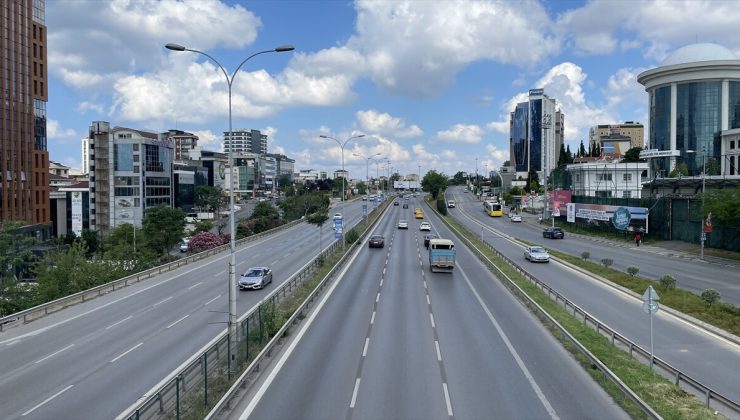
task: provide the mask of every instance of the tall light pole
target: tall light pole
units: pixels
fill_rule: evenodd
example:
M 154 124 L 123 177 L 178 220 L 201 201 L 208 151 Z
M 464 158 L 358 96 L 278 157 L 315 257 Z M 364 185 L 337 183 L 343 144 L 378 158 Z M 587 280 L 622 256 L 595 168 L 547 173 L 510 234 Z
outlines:
M 706 234 L 704 231 L 705 220 L 702 216 L 700 227 L 700 257 L 703 261 L 704 257 L 704 249 Z M 703 208 L 704 204 L 705 186 L 706 160 L 706 153 L 702 153 L 702 194 L 701 207 Z M 686 150 L 685 153 L 690 154 L 694 154 L 697 152 L 694 150 Z
M 422 191 L 421 184 L 421 174 L 420 176 L 421 168 L 421 164 L 418 164 L 418 185 L 419 193 L 423 192 Z
M 549 144 L 547 136 L 548 131 L 551 127 L 551 114 L 544 114 L 542 122 L 542 138 L 541 145 L 543 145 L 544 153 L 543 165 L 542 170 L 544 178 L 544 196 L 545 204 L 543 207 L 543 222 L 547 212 L 549 212 L 552 219 L 552 225 L 554 228 L 554 216 L 549 207 L 549 203 L 547 195 L 548 187 L 548 181 L 547 183 L 549 164 L 549 156 L 548 152 Z
M 369 156 L 365 156 L 361 154 L 357 153 L 353 153 L 353 155 L 362 158 L 367 161 L 366 162 L 366 200 L 369 206 L 369 164 L 370 160 L 376 157 L 381 155 L 381 153 L 377 153 L 373 155 Z M 366 213 L 364 216 L 366 217 Z
M 238 343 L 237 336 L 236 291 L 235 235 L 234 184 L 233 138 L 228 149 L 229 173 L 230 177 L 229 194 L 230 251 L 229 266 L 229 308 L 228 329 L 230 346 L 229 347 L 229 373 L 235 373 L 237 364 L 237 347 Z M 187 48 L 179 44 L 169 43 L 165 47 L 170 50 L 179 52 L 188 51 L 203 55 L 215 63 L 221 70 L 226 78 L 228 89 L 229 133 L 230 138 L 233 134 L 232 121 L 232 88 L 233 82 L 240 68 L 249 60 L 258 55 L 275 52 L 286 52 L 295 50 L 292 45 L 284 45 L 268 50 L 260 51 L 249 56 L 241 62 L 230 77 L 223 66 L 217 60 L 207 53 L 198 50 Z
M 347 143 L 353 139 L 365 137 L 365 134 L 361 134 L 356 136 L 352 136 L 343 141 L 343 142 L 333 137 L 325 135 L 319 135 L 320 138 L 330 139 L 336 141 L 340 147 L 341 153 L 342 177 L 342 194 L 341 201 L 344 202 L 345 198 L 345 181 L 346 175 L 344 161 L 344 149 Z M 343 230 L 344 220 L 343 213 L 344 205 L 340 209 L 340 213 L 342 216 L 342 228 Z M 344 232 L 342 230 L 342 242 L 343 252 L 345 249 Z

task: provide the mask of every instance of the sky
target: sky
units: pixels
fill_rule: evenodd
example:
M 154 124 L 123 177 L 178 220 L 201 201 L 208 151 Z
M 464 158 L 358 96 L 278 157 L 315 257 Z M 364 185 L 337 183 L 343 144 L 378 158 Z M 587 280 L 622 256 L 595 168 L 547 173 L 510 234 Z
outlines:
M 294 52 L 260 54 L 245 62 L 232 81 L 233 128 L 259 129 L 268 136 L 268 150 L 295 159 L 295 169 L 335 170 L 341 168 L 342 151 L 337 141 L 319 137 L 324 134 L 341 142 L 363 133 L 365 137 L 348 141 L 344 148 L 345 167 L 353 178 L 364 178 L 369 165 L 365 157 L 380 155 L 369 163 L 370 177 L 383 173 L 387 160 L 395 172 L 406 174 L 434 170 L 447 174 L 493 170 L 509 159 L 509 114 L 518 102 L 526 101 L 528 89 L 543 88 L 565 114 L 565 142 L 574 152 L 582 140 L 587 144 L 589 126 L 639 120 L 648 129 L 648 97 L 635 76 L 657 66 L 676 49 L 695 42 L 717 42 L 740 56 L 740 9 L 735 1 L 676 0 L 560 1 L 422 1 L 333 1 L 287 0 L 259 1 L 175 0 L 47 0 L 49 93 L 47 133 L 50 159 L 74 168 L 81 168 L 81 143 L 93 121 L 109 121 L 112 125 L 156 132 L 178 129 L 197 134 L 204 149 L 222 151 L 222 133 L 228 129 L 228 82 L 223 72 L 202 54 L 166 50 L 164 44 L 174 43 L 204 52 L 219 61 L 230 77 L 240 62 L 255 53 L 287 44 L 295 46 Z

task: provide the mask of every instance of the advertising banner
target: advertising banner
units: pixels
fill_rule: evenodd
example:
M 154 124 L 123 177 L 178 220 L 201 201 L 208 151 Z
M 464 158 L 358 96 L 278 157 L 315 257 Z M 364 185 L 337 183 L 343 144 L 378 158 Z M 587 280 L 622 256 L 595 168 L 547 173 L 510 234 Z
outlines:
M 594 204 L 567 203 L 567 221 L 574 224 L 579 218 L 581 222 L 585 221 L 590 225 L 606 227 L 610 227 L 616 230 L 631 232 L 636 231 L 648 233 L 648 209 L 639 207 L 614 206 Z
M 572 202 L 572 192 L 569 190 L 556 190 L 554 191 L 548 191 L 548 203 L 553 215 L 556 217 L 559 217 L 563 215 L 563 210 L 565 210 L 566 204 Z
M 338 239 L 342 238 L 343 232 L 343 220 L 341 219 L 334 219 L 334 226 L 335 238 Z
M 82 192 L 78 191 L 72 191 L 71 194 L 71 229 L 74 234 L 79 237 L 83 228 L 82 201 Z
M 418 189 L 420 184 L 416 181 L 394 181 L 393 187 L 396 189 Z

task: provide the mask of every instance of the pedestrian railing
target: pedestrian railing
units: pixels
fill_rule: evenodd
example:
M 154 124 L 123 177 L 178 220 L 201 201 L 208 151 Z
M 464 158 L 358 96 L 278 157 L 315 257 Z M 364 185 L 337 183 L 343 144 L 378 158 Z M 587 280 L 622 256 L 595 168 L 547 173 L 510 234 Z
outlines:
M 658 357 L 651 357 L 650 352 L 608 326 L 545 283 L 529 273 L 518 263 L 498 251 L 483 238 L 482 243 L 498 257 L 505 261 L 519 273 L 538 287 L 557 303 L 561 305 L 575 317 L 583 321 L 584 325 L 589 325 L 599 333 L 609 338 L 612 344 L 628 352 L 633 357 L 650 365 L 652 359 L 653 366 L 658 368 L 677 385 L 689 390 L 704 399 L 705 405 L 709 408 L 723 412 L 732 413 L 733 417 L 740 415 L 740 404 L 717 392 L 676 368 Z M 561 332 L 568 333 L 555 320 L 548 315 L 507 276 L 455 228 L 442 217 L 440 217 L 446 225 L 460 237 L 489 268 L 495 269 L 502 277 L 526 299 L 528 304 L 547 316 L 548 320 Z M 614 382 L 617 377 L 610 377 L 605 370 L 605 377 Z M 578 342 L 577 347 L 583 354 L 584 347 Z M 618 385 L 622 391 L 632 393 L 629 388 L 625 389 Z M 574 338 L 567 334 L 568 339 Z
M 155 267 L 64 297 L 0 318 L 0 332 L 10 327 L 30 322 L 73 305 L 91 300 L 100 296 L 156 276 L 179 268 L 192 263 L 229 250 L 230 245 L 226 244 L 195 254 Z M 244 244 L 263 238 L 267 236 L 293 227 L 303 222 L 303 220 L 297 220 L 270 230 L 234 241 L 237 247 Z

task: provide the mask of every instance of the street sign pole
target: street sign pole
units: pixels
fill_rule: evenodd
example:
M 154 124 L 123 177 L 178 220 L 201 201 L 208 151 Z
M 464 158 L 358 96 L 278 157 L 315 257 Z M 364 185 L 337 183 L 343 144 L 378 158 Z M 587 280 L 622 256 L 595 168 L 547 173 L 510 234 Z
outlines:
M 653 314 L 659 310 L 659 305 L 657 301 L 661 299 L 651 285 L 646 290 L 643 295 L 643 310 L 650 314 L 650 366 L 651 370 L 653 369 L 654 359 L 654 351 L 653 328 Z

